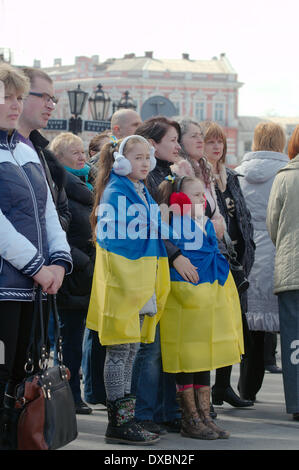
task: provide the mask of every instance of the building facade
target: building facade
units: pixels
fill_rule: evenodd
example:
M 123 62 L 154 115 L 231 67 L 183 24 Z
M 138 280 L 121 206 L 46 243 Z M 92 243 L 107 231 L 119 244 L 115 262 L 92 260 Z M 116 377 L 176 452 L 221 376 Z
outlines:
M 130 93 L 143 120 L 153 115 L 162 114 L 175 118 L 187 116 L 199 122 L 206 120 L 216 121 L 222 126 L 227 137 L 227 164 L 233 167 L 239 164 L 244 154 L 251 150 L 255 126 L 261 121 L 270 120 L 280 123 L 284 127 L 288 140 L 294 128 L 299 122 L 299 118 L 244 116 L 238 116 L 238 91 L 243 84 L 238 81 L 238 76 L 224 53 L 209 60 L 192 60 L 188 54 L 182 54 L 181 59 L 155 59 L 153 52 L 149 51 L 139 58 L 133 54 L 127 54 L 122 58 L 112 58 L 100 63 L 99 56 L 86 57 L 82 56 L 76 57 L 74 65 L 63 65 L 61 59 L 55 59 L 52 67 L 42 68 L 40 60 L 35 60 L 33 66 L 43 70 L 50 75 L 54 82 L 55 92 L 60 101 L 52 116 L 52 120 L 64 120 L 64 130 L 68 129 L 68 121 L 71 116 L 67 91 L 79 87 L 91 96 L 100 83 L 111 99 L 109 118 L 113 111 L 113 103 L 117 103 L 126 91 Z M 11 62 L 12 51 L 6 48 L 0 48 L 0 60 Z M 81 135 L 86 147 L 96 132 L 83 131 Z M 51 130 L 43 130 L 44 135 L 50 140 L 62 130 L 58 127 Z M 87 102 L 81 117 L 84 121 L 93 119 Z
M 215 57 L 210 60 L 191 60 L 188 54 L 183 54 L 181 59 L 156 59 L 152 52 L 147 52 L 141 57 L 137 57 L 133 54 L 128 54 L 120 59 L 109 59 L 101 63 L 98 56 L 88 57 L 77 57 L 73 65 L 62 65 L 61 59 L 55 59 L 53 67 L 42 68 L 45 72 L 49 74 L 54 81 L 56 94 L 59 98 L 59 104 L 52 118 L 57 119 L 66 119 L 70 118 L 70 112 L 67 91 L 76 88 L 80 84 L 81 89 L 91 95 L 100 83 L 111 99 L 111 103 L 119 101 L 125 91 L 129 91 L 137 106 L 137 111 L 141 116 L 143 120 L 153 115 L 162 114 L 170 116 L 190 116 L 198 121 L 211 120 L 216 121 L 223 127 L 227 137 L 228 145 L 228 163 L 232 165 L 236 164 L 238 153 L 238 90 L 242 85 L 225 54 L 221 54 L 219 58 Z M 82 120 L 91 120 L 91 114 L 87 104 L 82 115 Z M 82 137 L 85 142 L 89 141 L 95 133 L 83 132 Z M 47 137 L 53 138 L 55 131 L 46 131 Z M 35 60 L 34 67 L 41 67 L 40 62 Z M 111 104 L 110 117 L 113 110 Z

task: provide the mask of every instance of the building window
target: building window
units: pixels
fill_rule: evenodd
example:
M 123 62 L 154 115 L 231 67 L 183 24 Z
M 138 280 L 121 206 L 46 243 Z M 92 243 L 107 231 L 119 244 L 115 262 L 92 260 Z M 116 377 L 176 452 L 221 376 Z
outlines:
M 199 121 L 204 121 L 205 119 L 205 103 L 201 102 L 196 102 L 195 105 L 195 118 Z
M 224 120 L 224 103 L 215 103 L 214 108 L 214 120 L 216 121 L 223 122 Z

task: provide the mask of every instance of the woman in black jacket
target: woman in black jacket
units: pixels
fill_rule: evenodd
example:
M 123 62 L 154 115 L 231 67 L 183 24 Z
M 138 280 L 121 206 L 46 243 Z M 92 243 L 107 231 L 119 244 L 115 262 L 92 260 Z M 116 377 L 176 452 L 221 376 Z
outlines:
M 250 213 L 246 206 L 245 200 L 241 190 L 238 178 L 238 174 L 225 166 L 225 160 L 227 148 L 226 137 L 221 127 L 213 121 L 202 125 L 204 132 L 204 153 L 211 166 L 214 179 L 218 206 L 220 212 L 224 218 L 226 223 L 227 232 L 232 241 L 235 250 L 237 255 L 237 260 L 243 267 L 245 276 L 248 277 L 254 261 L 254 256 L 255 246 L 253 240 L 253 229 Z M 213 404 L 221 405 L 224 401 L 236 407 L 245 407 L 252 406 L 253 402 L 241 399 L 234 391 L 230 385 L 230 381 L 232 366 L 221 368 L 216 370 L 216 380 L 215 384 L 212 388 L 212 400 Z M 240 294 L 240 301 L 242 313 L 244 337 L 245 349 L 245 354 L 250 346 L 248 330 L 245 314 L 247 310 L 247 291 Z
M 71 375 L 70 384 L 73 394 L 77 413 L 88 414 L 92 411 L 83 401 L 81 397 L 79 372 L 82 359 L 82 344 L 91 289 L 95 255 L 95 249 L 91 239 L 91 230 L 89 218 L 93 205 L 93 197 L 92 188 L 88 182 L 89 165 L 87 165 L 82 140 L 77 136 L 71 133 L 62 133 L 53 140 L 50 147 L 57 158 L 63 164 L 67 174 L 65 188 L 68 200 L 69 209 L 72 216 L 67 233 L 73 259 L 73 272 L 62 285 L 57 298 L 59 313 L 61 333 L 63 337 L 63 353 L 65 365 L 70 369 Z
M 180 432 L 180 415 L 176 401 L 176 387 L 174 375 L 163 372 L 162 367 L 159 324 L 158 324 L 154 343 L 147 344 L 141 343 L 134 365 L 132 381 L 132 391 L 136 396 L 135 417 L 148 431 L 160 434 L 165 432 L 164 427 L 171 432 Z M 180 135 L 180 128 L 178 123 L 162 116 L 156 116 L 147 120 L 138 127 L 135 133 L 148 139 L 155 148 L 156 166 L 147 177 L 146 184 L 153 199 L 157 200 L 159 184 L 171 173 L 171 165 L 176 162 L 180 146 L 178 142 Z M 180 250 L 169 242 L 165 241 L 169 262 L 177 269 L 197 270 L 191 264 L 189 260 L 182 255 Z M 180 271 L 183 277 L 185 272 Z

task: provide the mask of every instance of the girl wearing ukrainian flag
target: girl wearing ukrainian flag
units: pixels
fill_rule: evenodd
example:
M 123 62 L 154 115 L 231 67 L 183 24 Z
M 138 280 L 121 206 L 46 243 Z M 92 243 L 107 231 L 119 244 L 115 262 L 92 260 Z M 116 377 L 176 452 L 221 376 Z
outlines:
M 151 197 L 143 182 L 155 165 L 154 149 L 144 137 L 132 135 L 119 142 L 114 138 L 104 146 L 101 152 L 101 161 L 96 186 L 96 195 L 91 220 L 96 247 L 96 260 L 89 308 L 86 326 L 98 332 L 101 344 L 106 346 L 106 357 L 104 371 L 104 380 L 107 398 L 108 422 L 106 441 L 110 443 L 128 443 L 138 445 L 153 444 L 159 440 L 158 436 L 147 431 L 134 420 L 134 399 L 130 394 L 133 362 L 140 342 L 153 342 L 155 337 L 155 329 L 165 305 L 170 288 L 170 280 L 167 254 L 161 236 L 162 223 L 158 205 Z
M 163 368 L 165 372 L 176 374 L 176 380 L 182 408 L 182 419 L 181 432 L 183 436 L 202 439 L 229 438 L 229 433 L 216 425 L 210 416 L 210 371 L 222 367 L 239 362 L 244 351 L 241 314 L 238 294 L 226 259 L 219 251 L 215 231 L 212 223 L 204 214 L 205 199 L 203 183 L 192 175 L 182 177 L 168 177 L 159 187 L 159 202 L 171 207 L 167 217 L 174 231 L 181 236 L 178 245 L 184 256 L 188 257 L 193 265 L 197 267 L 199 281 L 194 284 L 185 280 L 174 268 L 170 268 L 171 289 L 160 324 Z

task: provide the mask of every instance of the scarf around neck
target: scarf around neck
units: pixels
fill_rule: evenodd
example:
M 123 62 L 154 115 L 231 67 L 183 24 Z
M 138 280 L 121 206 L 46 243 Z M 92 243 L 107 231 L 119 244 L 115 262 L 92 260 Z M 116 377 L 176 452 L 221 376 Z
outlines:
M 84 182 L 91 191 L 93 190 L 93 186 L 88 182 L 88 177 L 90 169 L 90 167 L 88 164 L 84 164 L 86 165 L 81 169 L 74 169 L 65 165 L 64 168 L 68 171 L 76 176 L 80 177 L 81 180 L 83 176 L 83 178 Z

